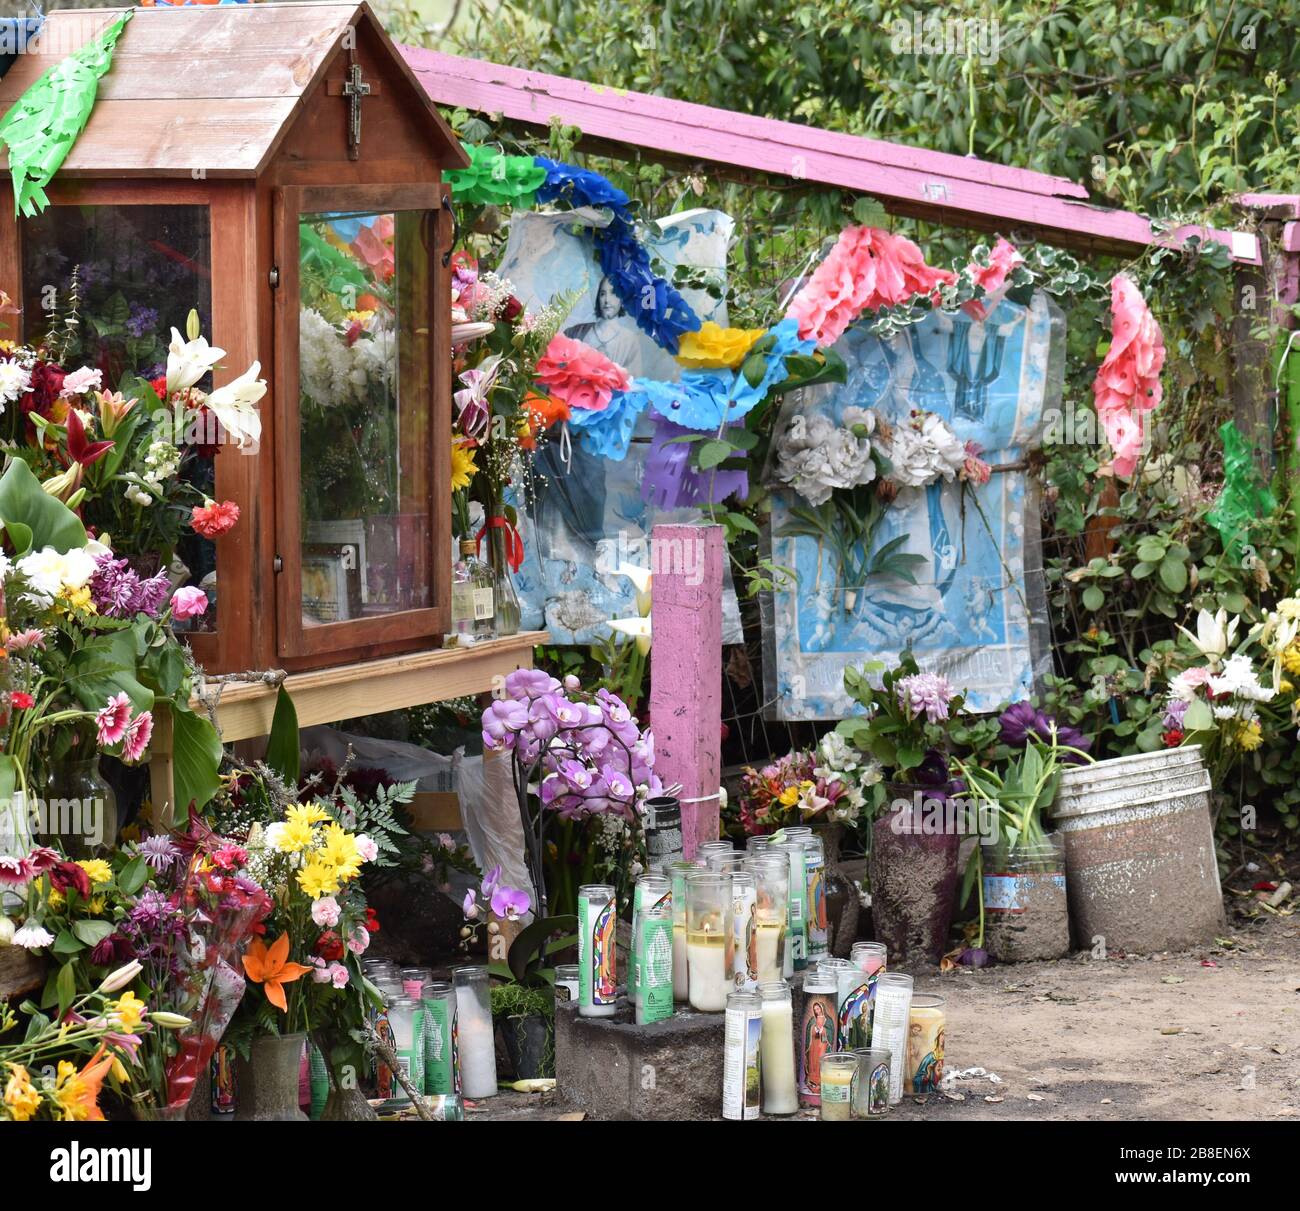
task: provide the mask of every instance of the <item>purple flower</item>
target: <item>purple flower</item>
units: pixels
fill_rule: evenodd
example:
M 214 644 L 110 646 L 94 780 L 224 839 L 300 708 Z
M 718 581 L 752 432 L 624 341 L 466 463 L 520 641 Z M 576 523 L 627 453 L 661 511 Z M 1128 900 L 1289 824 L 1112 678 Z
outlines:
M 956 695 L 948 680 L 941 675 L 930 673 L 918 673 L 903 678 L 894 685 L 900 707 L 913 717 L 924 714 L 931 724 L 946 721 L 949 717 L 949 704 Z
M 561 683 L 553 677 L 541 670 L 531 669 L 517 669 L 505 678 L 505 689 L 508 695 L 515 698 L 525 697 L 530 698 L 537 698 L 544 694 L 550 694 L 561 689 Z
M 498 886 L 491 895 L 491 906 L 493 913 L 508 920 L 515 920 L 520 915 L 528 911 L 531 903 L 529 895 L 523 891 L 502 886 Z
M 635 794 L 635 789 L 631 780 L 626 774 L 606 763 L 601 770 L 601 775 L 604 780 L 610 796 L 616 799 L 631 800 Z
M 482 727 L 486 747 L 493 750 L 512 747 L 516 733 L 522 730 L 528 724 L 528 711 L 522 704 L 512 699 L 496 699 L 484 710 L 482 718 Z
M 103 555 L 97 558 L 97 570 L 89 582 L 92 598 L 99 613 L 107 617 L 128 618 L 142 612 L 157 619 L 171 594 L 170 580 L 161 570 L 154 576 L 142 581 L 130 567 L 127 559 L 115 559 L 110 555 Z
M 179 853 L 175 845 L 169 837 L 160 834 L 151 836 L 140 843 L 137 851 L 142 860 L 155 872 L 163 872 L 169 869 Z
M 1182 730 L 1186 712 L 1190 704 L 1189 700 L 1178 698 L 1170 698 L 1167 704 L 1162 723 L 1164 730 L 1175 729 Z
M 1033 707 L 1031 703 L 1026 701 L 1014 704 L 1001 714 L 999 721 L 1001 742 L 1013 747 L 1022 747 L 1026 742 L 1030 734 L 1042 736 L 1048 732 L 1047 716 Z
M 593 778 L 593 771 L 579 760 L 567 759 L 561 762 L 558 771 L 561 777 L 574 792 L 584 792 L 592 788 Z

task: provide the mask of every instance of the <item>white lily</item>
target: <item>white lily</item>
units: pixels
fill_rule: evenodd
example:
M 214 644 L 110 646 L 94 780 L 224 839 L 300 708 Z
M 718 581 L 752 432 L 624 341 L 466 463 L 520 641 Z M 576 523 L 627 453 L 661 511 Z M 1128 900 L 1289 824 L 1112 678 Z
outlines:
M 188 341 L 184 340 L 176 329 L 172 328 L 166 366 L 166 384 L 168 394 L 189 389 L 199 382 L 225 354 L 225 349 L 210 346 L 204 337 L 198 336 Z
M 636 603 L 639 615 L 649 615 L 651 607 L 651 600 L 652 574 L 649 570 L 630 563 L 621 563 L 614 574 L 624 576 L 633 582 L 636 593 Z
M 1203 608 L 1198 613 L 1196 624 L 1197 631 L 1195 635 L 1182 626 L 1178 628 L 1207 659 L 1221 660 L 1226 654 L 1235 637 L 1240 619 L 1234 616 L 1229 622 L 1226 609 L 1221 608 L 1213 615 Z
M 244 373 L 229 383 L 214 390 L 206 396 L 206 405 L 217 417 L 228 436 L 241 448 L 247 440 L 255 444 L 260 440 L 261 420 L 255 405 L 265 395 L 267 388 L 266 381 L 257 377 L 260 371 L 260 362 L 255 360 Z
M 608 624 L 612 630 L 622 633 L 634 638 L 640 651 L 643 655 L 649 652 L 652 635 L 651 620 L 649 616 L 638 616 L 611 620 Z

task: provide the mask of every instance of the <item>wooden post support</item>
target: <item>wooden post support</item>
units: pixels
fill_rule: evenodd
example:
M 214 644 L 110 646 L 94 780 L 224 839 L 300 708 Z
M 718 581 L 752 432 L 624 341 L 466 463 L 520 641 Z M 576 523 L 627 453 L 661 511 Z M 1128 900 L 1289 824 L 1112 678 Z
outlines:
M 721 741 L 722 580 L 725 545 L 721 526 L 655 525 L 651 540 L 652 626 L 650 721 L 655 740 L 655 771 L 665 785 L 681 783 L 684 856 L 692 858 L 701 842 L 718 838 Z

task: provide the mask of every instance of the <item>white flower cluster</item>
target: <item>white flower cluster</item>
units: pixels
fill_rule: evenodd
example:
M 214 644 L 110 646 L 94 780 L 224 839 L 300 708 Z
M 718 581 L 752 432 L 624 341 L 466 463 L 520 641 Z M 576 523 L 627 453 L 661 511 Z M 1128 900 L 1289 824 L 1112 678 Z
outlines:
M 337 407 L 366 401 L 373 385 L 391 386 L 395 357 L 395 343 L 392 331 L 381 327 L 371 334 L 361 334 L 350 346 L 343 334 L 315 309 L 305 308 L 300 311 L 300 382 L 302 392 L 321 407 Z
M 925 488 L 941 479 L 951 484 L 962 471 L 968 455 L 964 445 L 946 423 L 933 413 L 924 413 L 905 424 L 897 426 L 893 431 L 887 457 L 893 467 L 888 477 L 901 487 Z
M 838 781 L 844 785 L 847 793 L 834 802 L 827 813 L 828 819 L 844 822 L 851 822 L 857 819 L 865 802 L 863 789 L 879 783 L 882 777 L 881 767 L 873 758 L 865 757 L 859 750 L 848 744 L 838 732 L 832 731 L 824 736 L 815 751 L 816 764 L 813 770 L 814 776 L 825 781 Z
M 27 392 L 31 386 L 31 370 L 16 360 L 7 359 L 0 362 L 0 413 L 4 412 L 4 406 L 15 401 Z
M 842 414 L 843 423 L 840 427 L 823 415 L 795 416 L 784 434 L 778 438 L 776 448 L 776 476 L 815 506 L 825 503 L 836 488 L 848 489 L 871 482 L 876 477 L 877 469 L 872 454 L 871 438 L 876 429 L 876 416 L 869 410 L 849 406 Z
M 143 460 L 145 468 L 141 477 L 144 483 L 160 492 L 164 482 L 174 476 L 179 470 L 181 459 L 181 452 L 176 446 L 164 440 L 154 440 L 146 449 Z

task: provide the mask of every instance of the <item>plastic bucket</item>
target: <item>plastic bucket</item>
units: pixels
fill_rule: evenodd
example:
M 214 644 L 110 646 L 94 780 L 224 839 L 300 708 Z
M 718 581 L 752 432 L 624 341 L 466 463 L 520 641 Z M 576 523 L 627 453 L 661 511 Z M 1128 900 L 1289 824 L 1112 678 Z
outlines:
M 1083 948 L 1142 953 L 1191 947 L 1209 941 L 1225 927 L 1210 811 L 1210 775 L 1201 762 L 1198 745 L 1163 752 L 1115 759 L 1069 769 L 1064 774 L 1052 814 L 1065 840 L 1068 899 L 1075 940 Z

